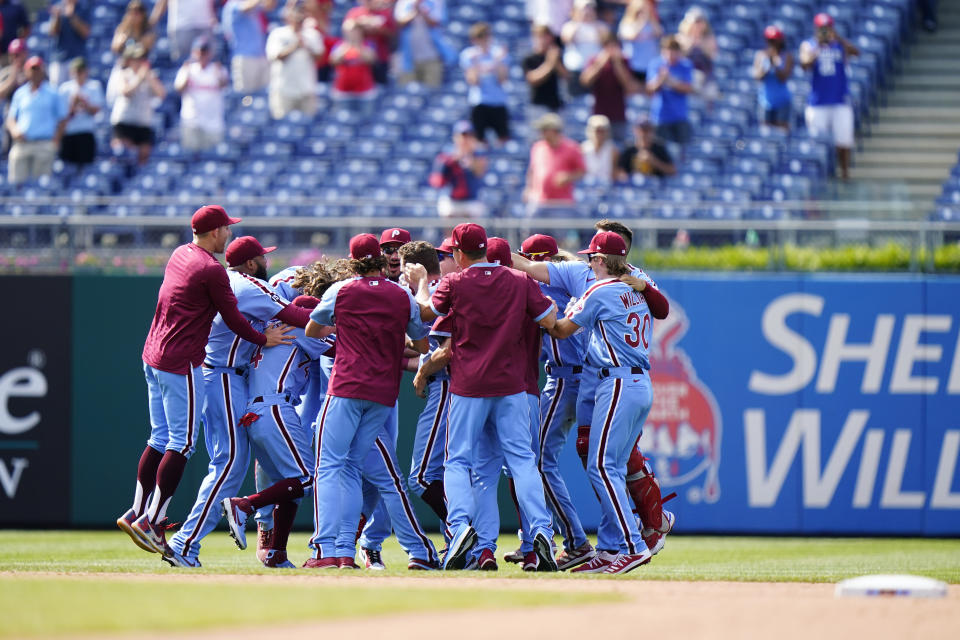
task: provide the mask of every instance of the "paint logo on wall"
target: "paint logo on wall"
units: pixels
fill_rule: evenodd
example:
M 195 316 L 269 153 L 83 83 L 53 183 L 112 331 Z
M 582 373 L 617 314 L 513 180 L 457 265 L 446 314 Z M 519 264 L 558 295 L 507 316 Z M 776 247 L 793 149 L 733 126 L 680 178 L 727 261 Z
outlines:
M 671 298 L 669 318 L 655 322 L 653 344 L 650 349 L 651 371 L 654 393 L 653 405 L 645 423 L 640 445 L 643 452 L 649 458 L 664 491 L 675 490 L 689 503 L 714 503 L 720 498 L 719 467 L 721 458 L 722 418 L 715 399 L 709 388 L 698 378 L 691 359 L 678 344 L 689 327 L 689 318 L 677 302 Z

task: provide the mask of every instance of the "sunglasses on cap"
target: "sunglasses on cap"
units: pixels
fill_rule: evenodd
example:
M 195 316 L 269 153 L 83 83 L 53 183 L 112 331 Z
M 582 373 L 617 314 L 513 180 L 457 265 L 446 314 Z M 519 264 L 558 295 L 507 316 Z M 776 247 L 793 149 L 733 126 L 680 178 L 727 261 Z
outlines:
M 537 257 L 550 255 L 551 251 L 529 252 L 522 252 L 521 250 L 520 255 L 529 259 L 537 258 Z
M 386 245 L 381 247 L 381 250 L 384 255 L 392 255 L 398 252 L 399 247 L 394 245 Z

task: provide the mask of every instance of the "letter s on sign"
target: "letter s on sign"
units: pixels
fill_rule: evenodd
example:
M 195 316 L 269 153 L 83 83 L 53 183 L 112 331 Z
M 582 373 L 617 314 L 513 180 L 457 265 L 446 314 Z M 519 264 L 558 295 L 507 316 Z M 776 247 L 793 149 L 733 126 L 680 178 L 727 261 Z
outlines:
M 776 299 L 767 306 L 762 318 L 762 332 L 768 342 L 788 355 L 793 361 L 793 368 L 783 375 L 771 375 L 754 369 L 751 374 L 748 385 L 750 391 L 770 395 L 783 395 L 797 392 L 807 386 L 813 378 L 817 367 L 817 355 L 811 344 L 801 335 L 790 329 L 786 323 L 787 317 L 794 313 L 807 313 L 814 316 L 820 316 L 825 302 L 822 297 L 808 294 L 787 294 Z
M 15 435 L 23 433 L 35 427 L 39 422 L 41 418 L 39 411 L 34 411 L 22 417 L 17 417 L 10 414 L 8 405 L 10 397 L 42 397 L 46 395 L 48 389 L 47 380 L 41 371 L 30 367 L 17 367 L 0 376 L 0 433 L 7 435 Z

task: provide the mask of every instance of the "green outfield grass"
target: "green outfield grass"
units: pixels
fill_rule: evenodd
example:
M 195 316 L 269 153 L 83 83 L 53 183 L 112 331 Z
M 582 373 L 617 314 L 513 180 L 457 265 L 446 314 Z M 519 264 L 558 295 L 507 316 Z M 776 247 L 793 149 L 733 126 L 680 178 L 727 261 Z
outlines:
M 929 539 L 779 538 L 670 536 L 664 550 L 649 565 L 617 579 L 834 582 L 848 577 L 872 573 L 908 573 L 932 577 L 952 583 L 960 583 L 960 540 Z M 117 531 L 0 531 L 0 571 L 114 572 L 143 573 L 151 572 L 186 573 L 193 571 L 210 574 L 254 574 L 277 573 L 259 566 L 254 555 L 255 531 L 248 532 L 249 549 L 240 552 L 225 532 L 217 531 L 204 540 L 200 558 L 204 566 L 197 570 L 174 569 L 161 562 L 157 554 L 149 554 L 135 547 L 126 535 Z M 392 537 L 383 552 L 387 575 L 423 578 L 441 578 L 446 574 L 407 572 L 405 556 Z M 509 565 L 500 560 L 500 571 L 495 573 L 450 573 L 461 576 L 526 578 L 585 579 L 574 575 L 524 574 L 516 565 Z M 289 545 L 291 561 L 300 565 L 307 557 L 307 534 L 299 533 L 292 536 Z M 517 546 L 517 536 L 502 535 L 498 557 Z M 443 543 L 436 538 L 438 549 Z

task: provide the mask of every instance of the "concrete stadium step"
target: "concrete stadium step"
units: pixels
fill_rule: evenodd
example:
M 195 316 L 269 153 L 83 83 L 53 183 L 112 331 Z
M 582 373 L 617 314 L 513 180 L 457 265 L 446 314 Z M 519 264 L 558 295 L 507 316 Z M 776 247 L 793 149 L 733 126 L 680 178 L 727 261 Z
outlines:
M 916 149 L 909 151 L 892 152 L 888 151 L 880 151 L 873 149 L 870 154 L 861 154 L 861 160 L 857 161 L 858 166 L 875 166 L 879 167 L 888 166 L 931 167 L 937 169 L 956 163 L 958 157 L 956 152 L 936 153 L 928 153 L 924 150 Z
M 939 89 L 944 88 L 952 90 L 960 90 L 960 75 L 952 75 L 941 73 L 925 73 L 923 74 L 916 73 L 912 74 L 905 74 L 898 77 L 895 84 L 896 88 L 905 90 L 916 89 Z M 960 48 L 959 50 L 955 59 L 960 59 Z
M 925 151 L 948 154 L 952 156 L 951 164 L 957 161 L 957 153 L 960 149 L 960 139 L 944 138 L 926 138 L 921 142 L 909 137 L 905 137 L 872 136 L 863 139 L 863 152 L 904 152 Z
M 960 91 L 931 90 L 927 91 L 905 91 L 901 92 L 896 90 L 892 93 L 888 95 L 887 102 L 887 106 L 922 107 L 943 107 L 956 104 L 960 104 Z
M 957 67 L 957 61 L 954 59 L 944 59 L 938 56 L 934 57 L 919 58 L 913 57 L 903 64 L 901 68 L 903 74 L 908 75 L 915 73 L 927 73 L 940 72 L 951 73 L 955 71 Z
M 951 127 L 937 122 L 911 121 L 881 121 L 871 126 L 871 134 L 875 136 L 910 136 L 946 138 L 960 140 L 960 128 Z
M 863 166 L 861 160 L 857 159 L 856 166 L 851 167 L 851 178 L 858 179 L 884 181 L 907 181 L 911 183 L 925 183 L 940 187 L 949 174 L 949 168 L 942 168 L 935 170 L 928 167 L 914 167 L 902 164 L 897 166 Z
M 884 121 L 902 120 L 953 123 L 960 124 L 960 108 L 956 106 L 890 106 L 879 110 L 879 118 Z

